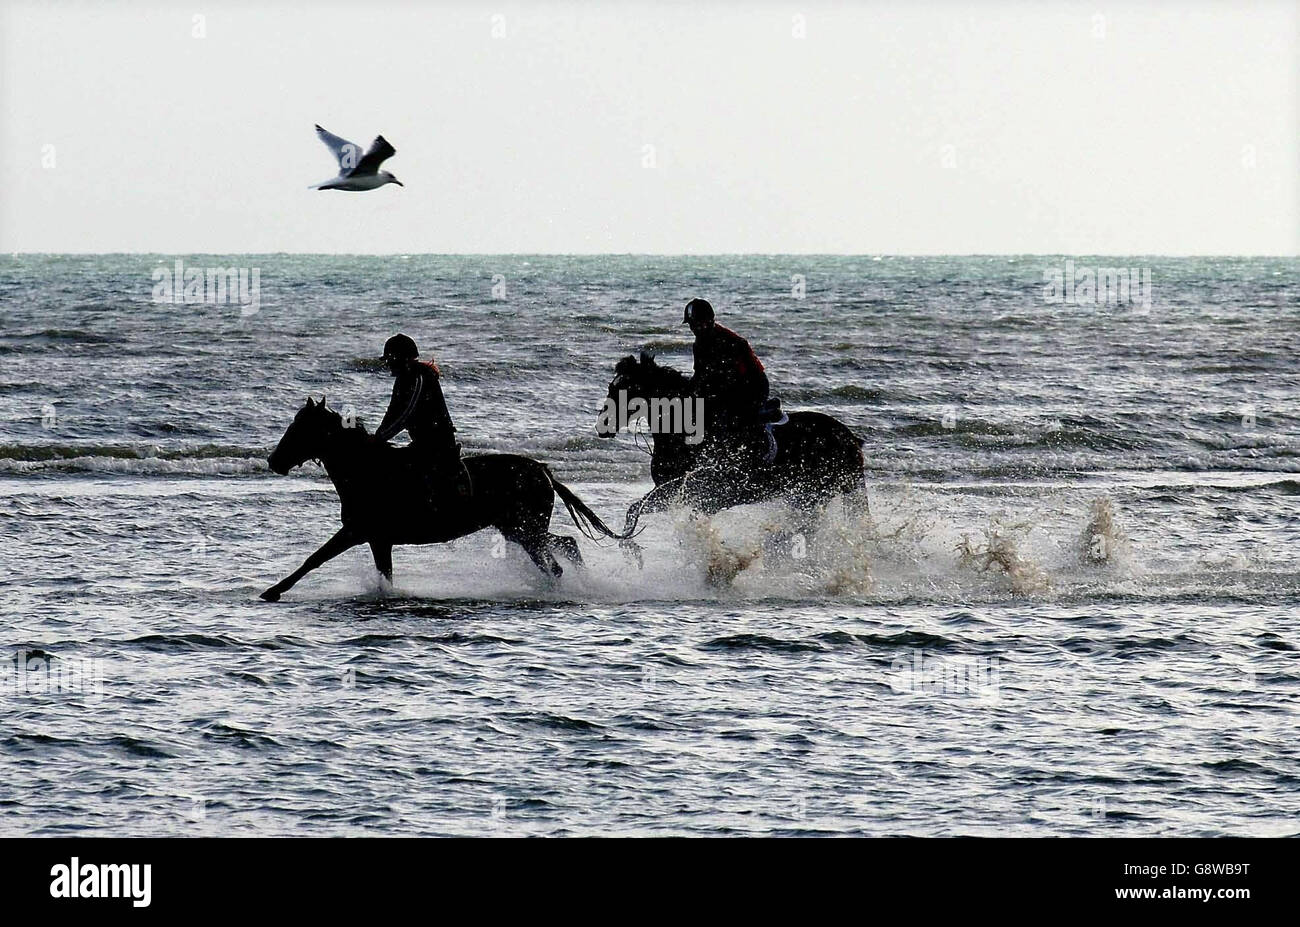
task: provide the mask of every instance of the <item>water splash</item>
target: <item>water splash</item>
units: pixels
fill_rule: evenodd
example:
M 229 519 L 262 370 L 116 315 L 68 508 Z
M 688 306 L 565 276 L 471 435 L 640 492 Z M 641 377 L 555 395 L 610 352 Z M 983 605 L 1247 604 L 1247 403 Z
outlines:
M 712 587 L 731 585 L 740 573 L 760 563 L 763 557 L 763 545 L 752 538 L 744 538 L 728 543 L 719 527 L 710 518 L 696 514 L 689 514 L 679 524 L 679 533 L 689 561 L 702 565 L 706 581 Z
M 1088 565 L 1128 566 L 1131 561 L 1131 545 L 1128 535 L 1119 522 L 1113 499 L 1103 494 L 1092 501 L 1090 512 L 1090 519 L 1079 539 L 1078 555 L 1081 562 Z
M 1024 555 L 1020 549 L 1026 535 L 1034 526 L 1030 521 L 1008 522 L 1001 516 L 995 516 L 983 530 L 983 541 L 972 541 L 970 534 L 963 534 L 961 540 L 956 546 L 959 564 L 965 568 L 988 572 L 996 569 L 1008 577 L 1013 591 L 1018 594 L 1041 594 L 1051 590 L 1052 584 L 1046 572 L 1038 563 Z

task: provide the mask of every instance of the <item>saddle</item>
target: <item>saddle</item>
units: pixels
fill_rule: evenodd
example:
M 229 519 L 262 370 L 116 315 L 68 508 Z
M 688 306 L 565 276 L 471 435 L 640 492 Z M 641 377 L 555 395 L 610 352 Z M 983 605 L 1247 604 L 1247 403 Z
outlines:
M 395 449 L 400 455 L 400 459 L 410 478 L 422 486 L 425 497 L 436 507 L 441 503 L 454 502 L 467 502 L 474 493 L 473 479 L 459 453 L 454 458 L 436 459 L 427 452 L 410 445 Z M 461 447 L 457 444 L 457 453 Z

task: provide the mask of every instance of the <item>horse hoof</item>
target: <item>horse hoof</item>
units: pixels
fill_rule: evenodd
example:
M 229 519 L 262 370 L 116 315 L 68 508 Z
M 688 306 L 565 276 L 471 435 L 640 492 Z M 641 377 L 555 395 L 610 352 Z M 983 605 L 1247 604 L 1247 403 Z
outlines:
M 277 602 L 281 599 L 281 594 L 273 589 L 268 589 L 262 593 L 261 592 L 260 598 L 269 602 Z
M 644 570 L 644 560 L 641 546 L 630 540 L 623 540 L 619 545 L 626 557 L 634 562 L 639 570 Z

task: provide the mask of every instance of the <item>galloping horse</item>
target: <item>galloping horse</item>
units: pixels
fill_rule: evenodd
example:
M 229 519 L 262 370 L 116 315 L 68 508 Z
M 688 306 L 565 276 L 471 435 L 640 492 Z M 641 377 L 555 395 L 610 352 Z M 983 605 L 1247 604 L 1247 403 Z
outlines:
M 708 515 L 738 505 L 782 498 L 804 512 L 813 512 L 839 493 L 850 506 L 866 506 L 865 471 L 862 443 L 844 424 L 830 416 L 815 412 L 792 412 L 786 423 L 773 426 L 778 449 L 774 461 L 744 467 L 706 464 L 708 442 L 692 448 L 681 433 L 652 432 L 651 475 L 657 487 L 628 509 L 623 539 L 631 538 L 640 515 L 662 510 L 677 501 Z M 678 370 L 658 364 L 650 353 L 642 351 L 639 356 L 629 355 L 618 362 L 607 395 L 613 401 L 624 391 L 628 399 L 687 399 L 690 395 L 690 379 Z M 614 436 L 599 431 L 602 437 Z
M 557 493 L 582 533 L 593 540 L 600 534 L 622 540 L 541 463 L 523 456 L 503 454 L 473 455 L 463 458 L 475 491 L 466 501 L 448 492 L 444 499 L 430 493 L 413 452 L 384 443 L 376 444 L 359 423 L 346 428 L 339 414 L 308 398 L 267 460 L 270 468 L 281 476 L 310 459 L 320 460 L 340 496 L 342 528 L 304 562 L 300 568 L 262 593 L 263 600 L 276 601 L 307 573 L 356 545 L 368 543 L 377 569 L 391 581 L 393 545 L 442 543 L 493 526 L 507 539 L 520 545 L 549 579 L 557 578 L 564 572 L 552 553 L 555 548 L 573 563 L 583 563 L 575 538 L 549 533 L 554 500 Z

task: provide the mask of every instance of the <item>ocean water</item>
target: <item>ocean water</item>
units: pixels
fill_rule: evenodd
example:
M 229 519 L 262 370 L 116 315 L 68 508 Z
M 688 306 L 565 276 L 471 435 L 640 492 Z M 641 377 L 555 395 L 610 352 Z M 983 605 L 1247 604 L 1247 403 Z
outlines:
M 192 304 L 155 302 L 153 271 L 174 267 L 174 255 L 25 256 L 0 257 L 0 782 L 0 834 L 257 835 L 867 834 L 1296 835 L 1300 818 L 1300 268 L 1296 260 L 1067 257 L 465 257 L 181 256 L 188 266 L 257 270 L 257 301 Z M 685 370 L 691 354 L 680 306 L 700 294 L 755 345 L 785 406 L 837 415 L 866 440 L 871 514 L 856 519 L 833 505 L 808 536 L 779 505 L 747 507 L 704 519 L 677 510 L 648 518 L 642 570 L 613 546 L 580 541 L 588 564 L 546 589 L 524 556 L 484 533 L 445 546 L 396 549 L 394 586 L 380 582 L 363 548 L 323 566 L 274 605 L 256 598 L 337 529 L 337 496 L 315 463 L 278 478 L 263 461 L 308 394 L 376 424 L 392 383 L 372 362 L 387 335 L 406 330 L 437 363 L 466 452 L 512 451 L 540 458 L 611 524 L 650 486 L 648 459 L 631 436 L 597 440 L 594 417 L 618 357 L 645 346 Z M 1111 267 L 1150 274 L 1150 300 L 1045 299 L 1045 275 Z M 552 530 L 576 535 L 561 508 Z

